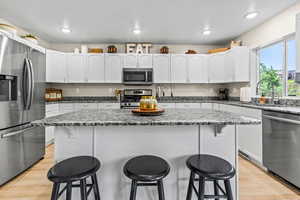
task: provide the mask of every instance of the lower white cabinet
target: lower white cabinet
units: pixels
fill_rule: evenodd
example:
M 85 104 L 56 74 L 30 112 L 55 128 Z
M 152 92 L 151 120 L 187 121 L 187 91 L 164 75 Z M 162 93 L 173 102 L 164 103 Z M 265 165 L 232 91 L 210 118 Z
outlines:
M 120 109 L 120 103 L 99 103 L 99 109 Z
M 176 103 L 175 106 L 176 104 L 176 108 L 184 108 L 188 109 L 195 108 L 200 108 L 200 103 Z
M 59 105 L 57 104 L 49 104 L 47 105 L 46 106 L 46 117 L 51 117 L 59 114 Z M 53 143 L 54 139 L 54 127 L 46 127 L 45 130 L 45 144 L 46 146 L 52 143 Z
M 201 103 L 200 106 L 202 109 L 213 109 L 213 103 Z
M 263 146 L 262 140 L 263 136 L 262 135 L 262 124 L 258 124 L 260 125 L 238 125 L 237 128 L 239 144 L 239 150 L 243 153 L 247 155 L 253 160 L 258 163 L 262 165 L 263 154 L 262 151 L 262 144 Z M 255 109 L 237 106 L 228 105 L 220 104 L 220 111 L 223 111 L 230 112 L 258 119 L 262 120 L 262 110 L 260 109 Z
M 74 105 L 74 111 L 77 111 L 85 109 L 98 109 L 98 103 L 77 103 L 75 104 Z
M 60 103 L 59 106 L 59 110 L 60 114 L 68 113 L 69 112 L 73 112 L 74 110 L 74 104 L 72 103 Z
M 161 108 L 167 109 L 171 109 L 176 107 L 175 103 L 159 103 L 158 107 Z

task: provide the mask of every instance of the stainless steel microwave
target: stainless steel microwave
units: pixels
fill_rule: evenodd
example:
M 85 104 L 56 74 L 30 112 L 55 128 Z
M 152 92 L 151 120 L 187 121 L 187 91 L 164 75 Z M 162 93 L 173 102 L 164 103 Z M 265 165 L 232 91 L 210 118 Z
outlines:
M 123 84 L 128 85 L 151 85 L 153 82 L 153 69 L 151 68 L 123 68 Z

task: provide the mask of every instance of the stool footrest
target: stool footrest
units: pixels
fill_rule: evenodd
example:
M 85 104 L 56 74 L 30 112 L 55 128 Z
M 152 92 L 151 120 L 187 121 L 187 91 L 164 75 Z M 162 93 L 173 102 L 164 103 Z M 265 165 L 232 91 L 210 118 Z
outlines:
M 137 183 L 137 186 L 157 186 L 157 183 L 150 183 L 140 182 L 142 183 Z

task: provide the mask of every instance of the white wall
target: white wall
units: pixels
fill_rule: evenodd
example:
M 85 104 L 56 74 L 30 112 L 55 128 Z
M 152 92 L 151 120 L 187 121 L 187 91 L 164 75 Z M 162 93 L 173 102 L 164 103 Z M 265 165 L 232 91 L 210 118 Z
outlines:
M 300 13 L 300 3 L 298 3 L 293 6 L 285 10 L 262 24 L 238 37 L 237 40 L 242 40 L 243 44 L 252 48 L 256 48 L 257 47 L 266 45 L 286 36 L 295 33 L 296 27 L 296 14 Z

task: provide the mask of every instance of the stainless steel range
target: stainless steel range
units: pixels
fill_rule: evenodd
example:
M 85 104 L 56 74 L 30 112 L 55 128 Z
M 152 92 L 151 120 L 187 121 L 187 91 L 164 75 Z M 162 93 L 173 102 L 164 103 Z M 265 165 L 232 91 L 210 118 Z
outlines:
M 0 33 L 0 164 L 0 186 L 32 165 L 44 156 L 45 150 L 45 129 L 42 127 L 35 127 L 30 124 L 31 121 L 41 119 L 45 117 L 45 104 L 44 100 L 45 80 L 45 54 L 11 39 Z
M 120 104 L 121 102 L 121 108 L 134 108 L 139 107 L 139 103 L 142 96 L 152 96 L 152 89 L 124 89 L 122 95 L 121 94 L 121 99 Z

